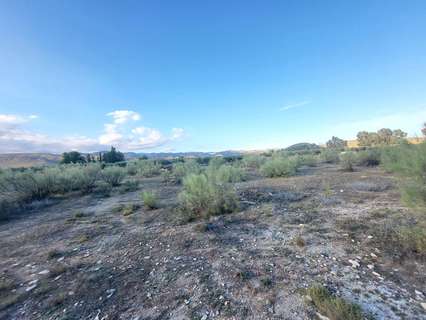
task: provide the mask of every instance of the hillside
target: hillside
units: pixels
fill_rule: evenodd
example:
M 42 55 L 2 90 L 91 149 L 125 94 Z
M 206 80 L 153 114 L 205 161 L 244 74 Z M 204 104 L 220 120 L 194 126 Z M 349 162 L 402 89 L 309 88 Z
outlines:
M 0 154 L 0 168 L 9 168 L 28 167 L 37 166 L 52 165 L 56 164 L 61 160 L 61 156 L 57 154 L 41 153 L 12 153 L 8 154 Z

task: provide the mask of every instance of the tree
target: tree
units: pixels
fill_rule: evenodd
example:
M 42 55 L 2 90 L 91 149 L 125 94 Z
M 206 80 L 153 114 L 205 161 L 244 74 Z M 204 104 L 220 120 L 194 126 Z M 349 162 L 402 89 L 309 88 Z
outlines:
M 91 156 L 92 155 L 88 154 L 86 156 L 86 161 L 87 163 L 91 163 L 93 161 Z
M 111 163 L 120 162 L 125 160 L 124 155 L 124 154 L 116 150 L 116 148 L 112 147 L 111 146 L 111 150 L 108 152 L 104 153 L 102 157 L 103 161 L 107 163 Z
M 423 125 L 423 128 L 421 130 L 422 134 L 426 137 L 426 121 Z
M 86 162 L 84 156 L 78 152 L 76 151 L 73 151 L 69 152 L 65 152 L 62 154 L 62 158 L 61 162 L 62 164 L 77 163 L 84 163 Z
M 343 149 L 347 146 L 347 142 L 344 140 L 334 136 L 326 143 L 327 148 L 336 149 Z
M 387 128 L 383 128 L 375 132 L 370 132 L 362 131 L 357 134 L 357 139 L 360 146 L 369 146 L 390 145 L 400 143 L 404 141 L 407 135 L 408 134 L 399 129 L 393 130 Z

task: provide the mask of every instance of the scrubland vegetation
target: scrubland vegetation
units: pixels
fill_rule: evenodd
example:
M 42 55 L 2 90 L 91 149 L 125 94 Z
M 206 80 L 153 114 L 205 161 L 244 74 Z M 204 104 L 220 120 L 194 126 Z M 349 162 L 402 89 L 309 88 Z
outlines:
M 415 305 L 412 309 L 396 310 L 384 307 L 388 301 L 381 302 L 381 309 L 372 307 L 378 300 L 369 298 L 377 291 L 356 287 L 357 283 L 377 283 L 377 289 L 404 295 L 397 281 L 391 286 L 382 279 L 406 281 L 415 289 L 421 276 L 413 280 L 412 274 L 421 274 L 426 256 L 426 143 L 415 145 L 404 144 L 402 132 L 383 130 L 376 134 L 361 135 L 365 146 L 350 150 L 341 139 L 334 137 L 322 148 L 309 144 L 299 144 L 288 149 L 229 158 L 219 157 L 192 159 L 137 159 L 123 161 L 118 150 L 112 149 L 112 155 L 84 156 L 67 152 L 61 165 L 26 169 L 5 169 L 0 172 L 0 218 L 11 224 L 30 217 L 19 218 L 21 212 L 36 216 L 45 210 L 51 212 L 56 206 L 48 203 L 78 203 L 80 207 L 65 218 L 58 213 L 61 228 L 71 228 L 69 243 L 81 246 L 81 252 L 92 244 L 92 255 L 96 245 L 120 234 L 128 242 L 117 245 L 119 262 L 123 246 L 126 247 L 126 263 L 120 266 L 123 270 L 143 260 L 142 274 L 144 290 L 151 295 L 167 276 L 167 285 L 176 286 L 175 279 L 181 270 L 193 275 L 202 270 L 199 285 L 208 287 L 212 294 L 197 293 L 203 303 L 217 309 L 220 314 L 241 317 L 267 309 L 271 317 L 275 309 L 258 305 L 262 301 L 270 305 L 278 304 L 276 296 L 283 288 L 301 296 L 305 307 L 298 306 L 300 315 L 319 315 L 334 319 L 359 319 L 388 317 L 395 320 L 406 311 L 411 316 L 422 309 Z M 63 282 L 76 277 L 84 284 L 86 279 L 80 279 L 82 270 L 99 270 L 92 266 L 69 267 L 56 260 L 75 255 L 69 248 L 67 253 L 55 248 L 46 261 L 56 261 L 49 274 L 64 275 Z M 230 291 L 238 298 L 250 292 L 249 298 L 255 306 L 251 311 L 238 309 L 237 299 L 232 302 Z M 226 290 L 218 289 L 210 274 L 213 267 L 231 284 Z M 26 298 L 17 294 L 7 295 L 8 289 L 0 289 L 0 298 L 13 297 L 7 305 L 0 305 L 0 312 Z M 203 315 L 190 298 L 172 296 L 171 301 L 182 301 L 199 319 Z M 65 305 L 72 295 L 66 294 L 63 299 L 47 309 L 54 310 Z M 194 252 L 209 252 L 212 260 L 207 264 Z M 109 295 L 118 294 L 113 291 L 120 283 L 112 283 L 110 288 L 102 287 Z M 195 256 L 184 263 L 178 263 L 188 251 Z M 397 275 L 407 265 L 416 271 Z M 15 288 L 15 280 L 7 278 L 8 288 Z M 158 302 L 155 297 L 150 296 L 142 304 Z M 161 278 L 155 278 L 157 268 L 163 268 Z M 79 204 L 87 200 L 92 211 Z M 74 289 L 80 297 L 86 295 L 81 289 Z M 103 263 L 101 258 L 96 258 L 94 265 Z M 156 280 L 160 281 L 153 288 L 148 285 Z M 343 278 L 355 273 L 358 278 Z M 238 254 L 233 251 L 237 246 L 242 253 Z M 346 286 L 345 290 L 339 291 L 339 286 Z M 320 279 L 324 285 L 316 284 Z

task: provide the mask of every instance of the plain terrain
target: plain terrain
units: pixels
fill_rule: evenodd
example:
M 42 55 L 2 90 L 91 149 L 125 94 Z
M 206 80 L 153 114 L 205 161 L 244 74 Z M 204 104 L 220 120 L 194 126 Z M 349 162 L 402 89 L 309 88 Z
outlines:
M 421 303 L 426 300 L 426 263 L 414 257 L 396 255 L 386 249 L 374 230 L 393 216 L 403 215 L 408 209 L 401 205 L 395 178 L 378 168 L 357 167 L 354 172 L 342 172 L 336 164 L 321 164 L 315 167 L 302 167 L 295 177 L 270 179 L 251 172 L 248 180 L 236 184 L 240 205 L 238 212 L 185 223 L 178 217 L 176 196 L 182 186 L 166 184 L 161 177 L 141 178 L 139 190 L 122 193 L 116 191 L 109 197 L 71 195 L 63 199 L 51 199 L 33 206 L 32 210 L 0 225 L 0 319 L 304 319 L 316 318 L 316 309 L 307 302 L 304 289 L 316 283 L 324 285 L 337 295 L 360 305 L 366 317 L 381 319 L 426 319 Z M 145 190 L 155 191 L 159 200 L 159 208 L 151 211 L 142 206 L 141 193 Z M 130 205 L 136 209 L 123 215 L 123 208 Z

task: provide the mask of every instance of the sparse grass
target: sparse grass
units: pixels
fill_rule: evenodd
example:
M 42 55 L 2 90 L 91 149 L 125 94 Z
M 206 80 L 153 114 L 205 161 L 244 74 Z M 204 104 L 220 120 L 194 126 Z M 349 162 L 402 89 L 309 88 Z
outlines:
M 263 287 L 268 288 L 274 287 L 273 286 L 273 281 L 271 277 L 262 277 L 260 281 L 263 286 Z
M 84 234 L 80 236 L 76 239 L 76 242 L 81 244 L 86 242 L 90 240 L 90 237 L 88 235 Z
M 127 216 L 132 215 L 138 208 L 139 210 L 139 205 L 135 204 L 130 204 L 125 206 L 121 209 L 123 216 Z
M 295 239 L 295 244 L 299 247 L 305 247 L 306 243 L 306 242 L 302 236 L 301 235 L 297 235 Z
M 158 203 L 157 197 L 155 193 L 151 191 L 145 191 L 142 193 L 142 197 L 143 203 L 145 207 L 146 208 L 150 210 L 156 209 L 158 206 L 157 201 Z
M 350 217 L 344 217 L 336 220 L 335 223 L 338 228 L 347 232 L 353 235 L 353 234 L 357 234 L 361 233 L 364 234 L 366 230 L 368 230 L 369 226 L 367 221 L 362 220 L 358 218 Z
M 318 310 L 320 314 L 327 317 L 331 320 L 362 320 L 363 318 L 361 308 L 357 305 L 349 302 L 341 298 L 333 296 L 328 289 L 320 285 L 314 285 L 306 290 L 307 295 L 312 299 L 312 302 Z
M 60 257 L 64 255 L 64 254 L 61 250 L 55 249 L 51 249 L 53 250 L 48 251 L 47 255 L 48 259 L 55 259 Z

